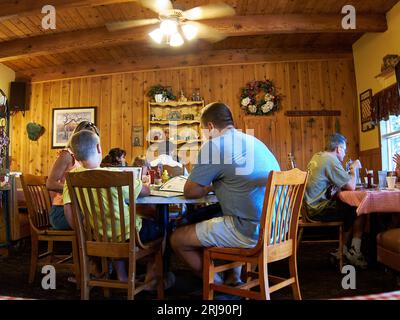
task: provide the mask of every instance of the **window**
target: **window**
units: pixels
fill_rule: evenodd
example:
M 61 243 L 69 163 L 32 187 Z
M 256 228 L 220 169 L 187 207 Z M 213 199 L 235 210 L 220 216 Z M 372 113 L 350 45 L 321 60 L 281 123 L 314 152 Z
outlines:
M 392 159 L 394 154 L 400 153 L 400 116 L 390 116 L 388 121 L 381 121 L 380 125 L 381 133 L 382 158 L 382 169 L 388 171 L 395 171 L 394 164 Z

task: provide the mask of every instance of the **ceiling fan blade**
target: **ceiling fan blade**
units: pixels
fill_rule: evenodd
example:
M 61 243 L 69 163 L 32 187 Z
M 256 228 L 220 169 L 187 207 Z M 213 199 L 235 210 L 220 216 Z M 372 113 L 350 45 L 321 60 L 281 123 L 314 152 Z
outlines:
M 114 31 L 131 28 L 136 27 L 144 26 L 158 23 L 160 19 L 153 18 L 155 19 L 147 19 L 131 20 L 118 22 L 108 23 L 106 24 L 106 28 L 110 31 Z
M 235 10 L 230 6 L 224 3 L 213 3 L 207 5 L 196 7 L 183 12 L 183 17 L 189 20 L 212 19 L 216 18 L 235 15 Z
M 196 22 L 191 22 L 189 23 L 195 25 L 198 29 L 198 35 L 197 37 L 208 41 L 209 42 L 217 42 L 222 40 L 228 37 L 217 30 L 202 23 Z
M 139 1 L 141 5 L 142 6 L 151 10 L 157 13 L 164 12 L 162 11 L 174 9 L 170 0 L 141 0 Z

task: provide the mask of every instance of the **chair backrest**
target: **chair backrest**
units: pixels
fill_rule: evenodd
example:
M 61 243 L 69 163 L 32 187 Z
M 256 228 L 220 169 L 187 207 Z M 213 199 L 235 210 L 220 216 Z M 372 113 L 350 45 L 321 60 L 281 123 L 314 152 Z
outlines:
M 283 246 L 286 244 L 294 244 L 290 248 L 295 248 L 295 242 L 297 239 L 297 230 L 300 210 L 305 189 L 308 177 L 308 173 L 297 169 L 279 172 L 274 170 L 269 175 L 260 225 L 260 233 L 258 242 L 255 249 L 259 250 L 278 245 Z M 282 259 L 284 254 L 289 254 L 283 250 L 281 257 L 277 260 Z
M 38 176 L 27 174 L 23 174 L 20 178 L 22 187 L 24 194 L 28 211 L 29 221 L 32 228 L 37 231 L 40 230 L 45 229 L 50 227 L 49 216 L 51 206 L 51 202 L 49 193 L 46 187 L 47 176 Z
M 88 255 L 92 255 L 108 257 L 120 257 L 127 240 L 131 243 L 135 244 L 135 240 L 140 241 L 135 227 L 136 211 L 134 191 L 134 175 L 130 172 L 116 172 L 105 170 L 90 170 L 82 172 L 67 173 L 66 180 L 71 198 L 73 213 L 79 241 L 80 247 L 86 250 Z

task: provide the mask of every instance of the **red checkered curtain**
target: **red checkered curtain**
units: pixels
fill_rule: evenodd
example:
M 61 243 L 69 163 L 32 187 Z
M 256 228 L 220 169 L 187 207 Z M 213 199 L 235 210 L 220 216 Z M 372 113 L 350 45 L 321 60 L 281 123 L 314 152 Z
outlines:
M 382 120 L 388 120 L 390 115 L 394 115 L 396 116 L 400 115 L 400 99 L 399 90 L 397 84 L 395 84 L 379 92 L 372 97 L 372 121 L 377 124 Z

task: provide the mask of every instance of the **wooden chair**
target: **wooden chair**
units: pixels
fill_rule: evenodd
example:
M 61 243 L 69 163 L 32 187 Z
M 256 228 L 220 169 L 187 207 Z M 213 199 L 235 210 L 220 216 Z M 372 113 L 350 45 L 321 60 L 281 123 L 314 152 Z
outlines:
M 21 182 L 26 202 L 31 232 L 31 263 L 29 275 L 29 283 L 33 283 L 38 266 L 50 264 L 54 266 L 57 270 L 69 270 L 74 271 L 78 289 L 80 285 L 80 276 L 79 255 L 75 230 L 56 230 L 52 229 L 49 222 L 50 202 L 50 197 L 46 185 L 47 176 L 37 176 L 24 173 L 21 177 Z M 72 246 L 72 255 L 55 255 L 53 251 L 53 242 L 71 242 Z M 39 241 L 48 241 L 47 252 L 39 254 Z M 72 259 L 72 263 L 67 262 Z
M 301 242 L 306 243 L 339 243 L 339 267 L 341 272 L 343 265 L 343 222 L 338 221 L 332 222 L 327 222 L 312 220 L 309 216 L 305 206 L 303 205 L 300 212 L 299 221 L 299 226 L 297 246 L 299 246 Z M 338 240 L 312 240 L 302 241 L 303 232 L 305 228 L 338 228 Z M 290 152 L 288 155 L 288 168 L 293 169 L 297 167 L 296 161 L 294 156 Z
M 135 294 L 139 293 L 148 286 L 153 285 L 157 282 L 158 299 L 163 299 L 164 295 L 163 278 L 162 246 L 163 238 L 144 244 L 141 241 L 135 226 L 136 210 L 134 191 L 134 178 L 131 172 L 115 172 L 103 170 L 91 170 L 82 172 L 67 174 L 66 179 L 71 198 L 74 218 L 77 230 L 80 256 L 82 263 L 81 299 L 89 300 L 91 287 L 115 288 L 128 289 L 128 299 L 134 299 Z M 136 273 L 136 261 L 143 258 L 155 256 L 157 269 L 157 277 L 146 282 L 138 280 Z M 128 259 L 129 263 L 128 283 L 109 279 L 109 273 L 107 259 Z M 103 276 L 95 280 L 89 277 L 90 273 L 89 257 L 101 257 Z M 124 214 L 126 208 L 125 201 L 129 200 L 129 219 L 127 222 Z M 124 199 L 123 188 L 129 188 L 129 199 Z M 126 232 L 126 225 L 130 225 L 129 233 Z M 107 234 L 107 230 L 111 230 L 111 237 Z M 118 214 L 119 222 L 115 221 Z M 109 207 L 109 213 L 104 209 Z M 120 208 L 117 213 L 115 208 Z
M 270 300 L 270 294 L 290 284 L 295 299 L 301 299 L 297 270 L 296 249 L 298 216 L 299 214 L 308 174 L 296 169 L 284 172 L 271 172 L 269 176 L 267 186 L 260 224 L 259 238 L 256 246 L 250 249 L 238 248 L 228 248 L 212 247 L 204 250 L 203 271 L 203 299 L 213 299 L 214 291 L 217 291 L 253 299 Z M 246 283 L 235 287 L 222 284 L 214 284 L 214 277 L 215 273 L 228 270 L 240 266 L 245 266 L 245 275 Z M 287 279 L 269 275 L 267 264 L 289 258 L 290 277 Z M 217 266 L 213 265 L 215 260 L 222 260 L 228 263 Z M 258 287 L 259 291 L 249 290 Z M 259 272 L 253 272 L 255 266 Z
M 298 236 L 298 242 L 297 240 L 298 246 L 301 242 L 306 243 L 339 243 L 338 249 L 339 255 L 339 270 L 341 271 L 343 267 L 343 222 L 339 221 L 328 222 L 312 220 L 308 215 L 306 208 L 303 206 L 301 210 L 301 218 L 298 225 L 299 229 Z M 305 240 L 307 241 L 302 240 L 303 232 L 305 228 L 338 228 L 338 239 L 328 240 L 323 240 L 319 239 L 315 240 Z

